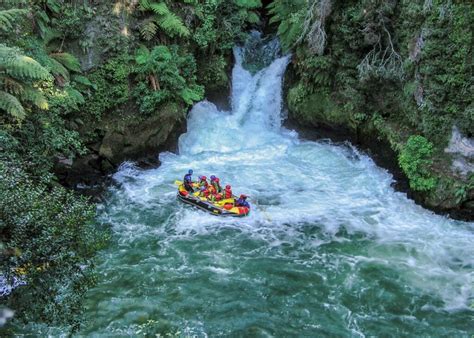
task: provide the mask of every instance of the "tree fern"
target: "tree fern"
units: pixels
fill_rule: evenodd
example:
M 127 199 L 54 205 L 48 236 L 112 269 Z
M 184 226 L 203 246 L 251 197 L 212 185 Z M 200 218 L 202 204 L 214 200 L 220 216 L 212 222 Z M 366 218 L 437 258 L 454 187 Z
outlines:
M 61 64 L 60 62 L 55 59 L 49 56 L 45 62 L 46 66 L 50 69 L 51 72 L 55 77 L 60 76 L 66 80 L 67 81 L 69 81 L 70 77 L 70 75 L 68 69 Z
M 37 107 L 46 111 L 49 107 L 48 103 L 45 97 L 42 92 L 35 88 L 31 86 L 26 86 L 24 91 L 20 94 L 20 99 L 21 97 L 22 101 L 27 101 L 31 103 Z
M 186 37 L 190 35 L 190 32 L 180 17 L 171 11 L 165 2 L 154 2 L 147 0 L 140 0 L 140 8 L 144 11 L 149 11 L 154 13 L 154 16 L 147 18 L 141 25 L 139 29 L 142 36 L 145 40 L 151 40 L 156 34 L 160 27 L 168 36 L 173 37 L 177 36 L 182 37 Z
M 248 9 L 253 9 L 258 8 L 262 6 L 262 4 L 260 0 L 234 0 L 234 2 L 237 6 Z
M 20 16 L 26 14 L 28 11 L 24 9 L 10 9 L 6 10 L 0 10 L 0 30 L 6 31 L 12 29 L 14 25 L 14 23 L 18 20 Z
M 143 38 L 148 41 L 152 39 L 155 35 L 158 29 L 158 27 L 152 18 L 143 23 L 140 27 L 140 33 Z
M 65 67 L 70 70 L 76 72 L 81 72 L 81 69 L 80 64 L 77 58 L 73 55 L 68 53 L 62 52 L 60 53 L 51 53 L 50 56 L 52 58 L 59 62 Z
M 190 32 L 179 17 L 175 14 L 170 12 L 168 15 L 161 16 L 157 21 L 158 25 L 170 36 L 173 37 L 175 36 L 186 37 L 190 35 Z
M 32 80 L 50 80 L 51 76 L 47 69 L 42 66 L 36 61 L 30 57 L 20 54 L 19 50 L 0 44 L 0 70 L 3 69 L 5 73 L 15 78 L 27 79 Z
M 4 91 L 0 91 L 0 109 L 5 111 L 10 115 L 14 117 L 15 119 L 20 120 L 24 119 L 25 115 L 26 115 L 23 107 L 19 100 L 14 96 Z
M 34 84 L 44 80 L 51 80 L 52 77 L 46 68 L 30 57 L 21 54 L 20 50 L 0 44 L 0 109 L 6 112 L 14 118 L 21 121 L 26 115 L 25 110 L 22 103 L 30 103 L 41 109 L 48 109 L 48 105 L 46 100 L 41 91 L 35 88 Z

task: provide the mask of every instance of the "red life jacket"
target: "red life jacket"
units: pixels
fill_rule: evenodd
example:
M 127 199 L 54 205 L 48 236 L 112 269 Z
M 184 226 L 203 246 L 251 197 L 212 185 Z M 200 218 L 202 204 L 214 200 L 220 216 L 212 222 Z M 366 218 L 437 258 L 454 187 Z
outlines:
M 225 199 L 229 199 L 232 198 L 232 190 L 228 189 L 226 189 L 224 190 L 225 194 Z

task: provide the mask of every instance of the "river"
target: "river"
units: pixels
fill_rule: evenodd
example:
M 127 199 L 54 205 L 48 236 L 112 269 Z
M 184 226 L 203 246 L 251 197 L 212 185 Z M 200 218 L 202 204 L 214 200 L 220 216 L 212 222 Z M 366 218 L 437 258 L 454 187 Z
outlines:
M 231 93 L 232 111 L 219 111 L 214 104 L 206 101 L 196 104 L 188 116 L 187 131 L 179 139 L 179 154 L 160 153 L 160 168 L 143 170 L 125 162 L 114 176 L 115 184 L 109 189 L 106 202 L 99 206 L 99 221 L 113 226 L 112 246 L 101 254 L 99 266 L 99 285 L 88 293 L 86 321 L 82 334 L 100 336 L 137 335 L 149 332 L 187 336 L 353 336 L 469 336 L 474 332 L 472 304 L 474 300 L 474 225 L 442 217 L 422 208 L 391 187 L 393 178 L 387 171 L 376 166 L 370 158 L 349 145 L 335 145 L 328 141 L 314 142 L 300 139 L 296 132 L 282 127 L 282 81 L 290 56 L 278 56 L 267 66 L 253 75 L 243 67 L 244 48 L 236 48 Z M 181 178 L 188 170 L 193 168 L 195 175 L 217 175 L 226 184 L 231 184 L 235 193 L 249 194 L 252 210 L 248 218 L 226 219 L 213 216 L 177 202 L 174 181 Z

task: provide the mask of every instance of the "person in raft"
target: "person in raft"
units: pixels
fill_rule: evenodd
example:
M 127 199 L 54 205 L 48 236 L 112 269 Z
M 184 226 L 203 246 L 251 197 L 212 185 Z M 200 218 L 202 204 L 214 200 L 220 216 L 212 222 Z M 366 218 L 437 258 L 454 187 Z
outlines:
M 224 198 L 227 199 L 231 199 L 233 195 L 232 192 L 231 186 L 230 185 L 226 185 L 224 192 Z
M 214 175 L 211 175 L 210 180 L 211 178 L 211 184 L 214 188 L 217 191 L 215 192 L 220 194 L 222 191 L 222 187 L 220 186 L 220 182 L 219 178 Z
M 184 177 L 184 181 L 183 179 L 184 184 L 184 188 L 189 192 L 194 192 L 194 190 L 192 186 L 193 182 L 192 181 L 192 177 L 193 171 L 191 168 L 185 176 Z
M 208 189 L 209 185 L 209 183 L 207 181 L 207 177 L 205 176 L 199 176 L 199 183 L 198 183 L 200 188 L 205 187 L 205 189 Z
M 243 195 L 240 195 L 239 199 L 236 200 L 235 205 L 238 207 L 245 207 L 250 208 L 250 204 L 246 201 L 247 197 L 248 196 L 241 194 Z

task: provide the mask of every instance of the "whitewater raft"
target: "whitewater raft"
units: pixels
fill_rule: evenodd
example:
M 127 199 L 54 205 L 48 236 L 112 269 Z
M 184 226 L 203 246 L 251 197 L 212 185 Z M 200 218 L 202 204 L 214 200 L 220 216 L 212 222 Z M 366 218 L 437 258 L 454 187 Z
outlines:
M 233 217 L 243 217 L 249 215 L 250 209 L 246 207 L 241 207 L 235 206 L 235 198 L 228 199 L 224 199 L 220 201 L 211 201 L 204 197 L 200 197 L 197 192 L 195 193 L 190 193 L 185 189 L 183 184 L 179 184 L 178 189 L 177 198 L 182 202 L 188 204 L 205 211 L 211 214 L 216 216 Z

